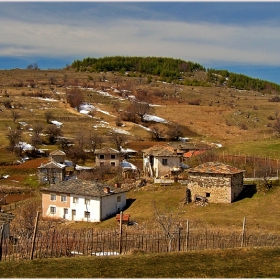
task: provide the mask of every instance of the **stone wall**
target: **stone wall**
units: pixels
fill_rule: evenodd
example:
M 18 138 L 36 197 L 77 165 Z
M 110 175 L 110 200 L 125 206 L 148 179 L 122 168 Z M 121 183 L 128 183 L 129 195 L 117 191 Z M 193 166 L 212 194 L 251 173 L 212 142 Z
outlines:
M 188 180 L 189 178 L 188 189 L 190 188 L 191 198 L 193 202 L 195 195 L 199 195 L 207 198 L 209 203 L 230 203 L 239 195 L 243 188 L 243 173 L 231 175 L 232 174 L 209 174 L 189 173 Z

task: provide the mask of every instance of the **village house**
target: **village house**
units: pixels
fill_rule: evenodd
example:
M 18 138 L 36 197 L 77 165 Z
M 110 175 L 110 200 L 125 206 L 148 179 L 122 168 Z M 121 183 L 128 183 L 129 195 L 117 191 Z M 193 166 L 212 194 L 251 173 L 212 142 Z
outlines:
M 66 155 L 65 152 L 64 152 L 60 150 L 57 150 L 50 153 L 51 162 L 52 161 L 54 161 L 61 164 L 64 164 L 66 159 Z
M 42 165 L 38 167 L 38 179 L 40 183 L 46 183 L 53 184 L 58 183 L 64 180 L 65 180 L 66 172 L 66 167 L 64 164 L 58 163 L 54 161 L 52 161 L 45 164 L 40 164 Z
M 190 192 L 190 197 L 192 201 L 196 201 L 196 197 L 205 198 L 208 202 L 215 203 L 231 203 L 239 196 L 243 189 L 243 180 L 245 171 L 219 162 L 207 162 L 196 167 L 188 169 L 188 189 Z
M 50 187 L 41 189 L 42 195 L 42 217 L 47 218 L 63 219 L 75 221 L 102 222 L 101 221 L 123 210 L 126 205 L 126 190 L 119 188 L 115 188 L 97 181 L 86 181 L 78 179 L 72 179 L 74 180 L 65 181 L 58 184 L 52 185 Z
M 176 170 L 181 167 L 182 157 L 182 151 L 169 145 L 156 145 L 144 150 L 143 151 L 143 168 L 144 176 L 155 178 L 159 178 L 163 176 L 170 176 L 173 169 Z
M 120 152 L 114 149 L 109 147 L 104 147 L 106 148 L 103 148 L 95 150 L 95 160 L 96 166 L 105 166 L 118 167 L 120 163 Z

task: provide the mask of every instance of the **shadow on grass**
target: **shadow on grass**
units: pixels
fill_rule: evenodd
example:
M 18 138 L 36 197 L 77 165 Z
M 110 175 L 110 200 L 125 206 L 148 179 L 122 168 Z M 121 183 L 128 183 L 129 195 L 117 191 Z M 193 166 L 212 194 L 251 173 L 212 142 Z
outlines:
M 233 201 L 236 202 L 246 198 L 251 198 L 257 193 L 257 189 L 256 184 L 244 184 L 243 187 L 243 189 L 239 196 Z
M 128 198 L 130 199 L 126 199 L 126 205 L 123 211 L 127 210 L 133 203 L 134 201 L 135 203 L 136 199 Z

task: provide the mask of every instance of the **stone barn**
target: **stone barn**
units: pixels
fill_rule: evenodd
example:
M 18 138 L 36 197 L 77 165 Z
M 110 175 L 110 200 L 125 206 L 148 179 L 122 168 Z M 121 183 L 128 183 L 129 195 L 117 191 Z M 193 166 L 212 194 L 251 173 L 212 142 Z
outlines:
M 206 198 L 208 202 L 213 203 L 231 203 L 239 196 L 243 189 L 243 179 L 245 171 L 219 162 L 207 162 L 196 167 L 188 169 L 188 188 L 190 192 L 190 197 L 193 202 L 197 196 L 201 199 Z

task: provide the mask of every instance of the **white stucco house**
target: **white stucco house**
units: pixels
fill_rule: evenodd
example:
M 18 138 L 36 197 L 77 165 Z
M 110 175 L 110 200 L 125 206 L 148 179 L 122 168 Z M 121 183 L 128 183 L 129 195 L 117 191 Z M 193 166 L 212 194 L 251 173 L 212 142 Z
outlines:
M 182 153 L 177 149 L 169 145 L 156 145 L 144 150 L 143 151 L 143 166 L 144 176 L 155 178 L 159 178 L 162 176 L 170 175 L 172 171 L 178 168 L 181 168 L 182 157 Z
M 101 222 L 103 220 L 118 213 L 124 209 L 126 205 L 126 190 L 119 188 L 115 188 L 106 184 L 96 181 L 86 181 L 78 179 L 73 179 L 68 181 L 64 181 L 60 183 L 51 185 L 41 189 L 42 197 L 42 218 L 48 218 L 63 219 L 75 221 Z

